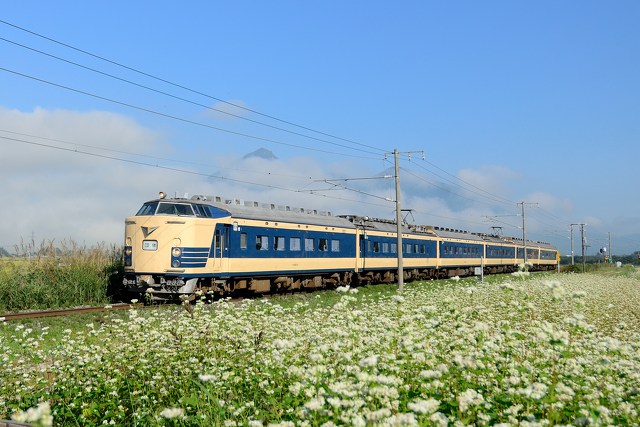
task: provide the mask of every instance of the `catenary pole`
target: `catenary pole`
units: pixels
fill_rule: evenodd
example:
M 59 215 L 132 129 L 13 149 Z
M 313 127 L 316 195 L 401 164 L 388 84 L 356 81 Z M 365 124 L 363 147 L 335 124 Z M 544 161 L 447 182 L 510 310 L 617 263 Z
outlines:
M 399 174 L 398 149 L 394 149 L 395 175 L 396 206 L 397 241 L 397 264 L 398 286 L 398 291 L 403 291 L 404 280 L 403 267 L 402 227 L 401 206 L 400 179 Z

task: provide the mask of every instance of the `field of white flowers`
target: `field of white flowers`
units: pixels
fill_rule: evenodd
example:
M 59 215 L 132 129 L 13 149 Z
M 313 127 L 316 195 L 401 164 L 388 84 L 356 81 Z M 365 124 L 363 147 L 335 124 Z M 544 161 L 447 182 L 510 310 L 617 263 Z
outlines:
M 111 313 L 102 320 L 63 332 L 57 343 L 51 343 L 46 330 L 34 330 L 20 324 L 4 323 L 0 347 L 14 349 L 0 356 L 0 417 L 57 425 L 290 426 L 459 426 L 464 425 L 535 426 L 640 425 L 640 279 L 587 275 L 548 275 L 528 280 L 506 276 L 500 284 L 457 281 L 411 283 L 401 295 L 391 286 L 377 286 L 279 298 L 250 300 L 237 305 L 226 301 L 171 310 L 130 310 L 125 317 Z

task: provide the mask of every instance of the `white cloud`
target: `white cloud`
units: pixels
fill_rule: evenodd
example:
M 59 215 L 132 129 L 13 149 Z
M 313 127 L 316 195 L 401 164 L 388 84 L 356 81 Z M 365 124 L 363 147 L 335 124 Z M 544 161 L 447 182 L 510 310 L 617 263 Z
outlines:
M 238 100 L 229 100 L 227 101 L 220 101 L 213 104 L 209 109 L 205 111 L 205 115 L 214 119 L 230 121 L 231 120 L 236 120 L 240 117 L 245 117 L 248 113 L 245 102 Z
M 162 140 L 162 136 L 143 127 L 126 117 L 116 114 L 96 111 L 82 112 L 36 109 L 32 113 L 0 108 L 0 145 L 3 186 L 3 193 L 6 199 L 0 212 L 0 245 L 10 250 L 22 240 L 30 240 L 33 232 L 36 242 L 54 240 L 72 240 L 89 245 L 100 242 L 121 243 L 124 217 L 135 212 L 143 201 L 154 197 L 158 190 L 169 185 L 186 186 L 188 177 L 150 167 L 140 166 L 85 154 L 87 152 L 100 156 L 109 156 L 144 161 L 144 158 L 130 156 L 116 151 L 125 151 L 135 153 L 166 153 L 167 147 Z
M 212 166 L 204 172 L 202 166 L 193 174 L 170 171 L 166 169 L 108 159 L 99 156 L 123 158 L 144 163 L 166 165 L 165 161 L 130 155 L 123 152 L 172 158 L 172 147 L 166 143 L 164 135 L 146 128 L 125 116 L 101 111 L 83 112 L 37 109 L 29 113 L 0 108 L 0 144 L 5 202 L 0 213 L 0 246 L 11 249 L 22 240 L 29 240 L 34 233 L 36 241 L 71 240 L 90 246 L 100 242 L 121 244 L 125 217 L 134 214 L 144 201 L 155 198 L 159 191 L 181 195 L 202 194 L 329 211 L 335 214 L 355 214 L 395 219 L 395 204 L 382 198 L 395 199 L 393 179 L 337 182 L 357 191 L 341 190 L 322 180 L 353 177 L 371 177 L 380 175 L 379 164 L 372 166 L 358 164 L 356 169 L 350 161 L 339 159 L 321 160 L 309 157 L 293 157 L 270 160 L 226 154 L 216 147 L 209 153 L 199 153 L 195 159 L 210 159 Z M 503 207 L 458 197 L 455 192 L 478 200 L 483 197 L 442 181 L 422 173 L 402 175 L 403 207 L 414 210 L 415 223 L 489 232 L 492 224 L 484 217 L 496 214 Z M 458 172 L 459 178 L 491 193 L 505 197 L 515 193 L 520 177 L 518 173 L 502 166 L 482 166 Z M 570 207 L 569 202 L 545 193 L 533 193 L 528 196 L 550 210 Z M 504 234 L 518 234 L 513 227 Z M 205 177 L 202 172 L 213 174 L 216 178 Z M 372 198 L 364 193 L 375 194 L 381 198 Z M 35 138 L 24 135 L 33 135 L 49 139 Z

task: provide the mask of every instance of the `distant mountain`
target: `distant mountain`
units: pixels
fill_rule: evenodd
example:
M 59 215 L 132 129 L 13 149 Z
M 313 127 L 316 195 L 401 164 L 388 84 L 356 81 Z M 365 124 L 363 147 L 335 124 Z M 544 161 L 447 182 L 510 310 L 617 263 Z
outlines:
M 274 160 L 278 158 L 274 155 L 274 153 L 269 150 L 264 148 L 261 148 L 253 152 L 247 154 L 242 158 L 245 159 L 256 157 L 268 160 Z

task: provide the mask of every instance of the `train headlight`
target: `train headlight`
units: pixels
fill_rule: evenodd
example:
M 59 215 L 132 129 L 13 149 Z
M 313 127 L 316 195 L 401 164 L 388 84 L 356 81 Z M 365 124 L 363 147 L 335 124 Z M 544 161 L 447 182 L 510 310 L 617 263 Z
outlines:
M 172 256 L 177 258 L 181 256 L 182 252 L 181 248 L 175 247 L 172 250 Z
M 130 247 L 126 247 L 124 251 L 125 256 L 127 256 L 128 257 L 132 255 L 132 248 Z
M 172 262 L 172 266 L 173 268 L 177 268 L 180 267 L 180 261 L 176 259 L 175 258 Z

